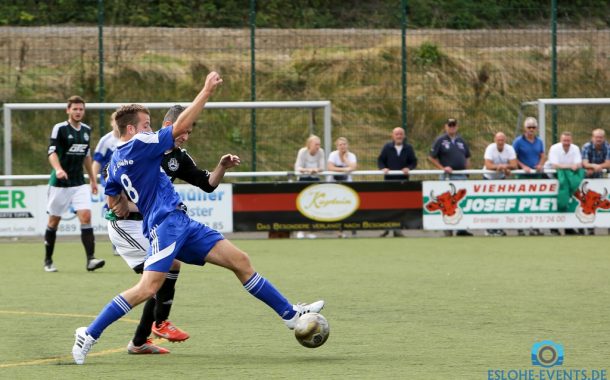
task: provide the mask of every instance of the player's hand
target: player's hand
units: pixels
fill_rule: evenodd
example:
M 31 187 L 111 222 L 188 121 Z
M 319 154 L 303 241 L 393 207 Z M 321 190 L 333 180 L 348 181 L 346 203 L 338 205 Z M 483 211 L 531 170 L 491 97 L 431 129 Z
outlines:
M 224 81 L 222 79 L 220 76 L 217 72 L 213 71 L 207 75 L 204 87 L 204 90 L 206 90 L 211 93 L 214 92 L 215 88 Z
M 68 179 L 68 175 L 67 174 L 63 169 L 58 169 L 60 170 L 56 170 L 55 174 L 57 179 Z
M 403 174 L 407 176 L 409 175 L 409 169 L 410 168 L 406 167 L 402 169 Z
M 92 194 L 96 195 L 98 194 L 98 190 L 97 183 L 95 181 L 91 181 L 90 183 L 91 189 Z
M 226 169 L 229 169 L 240 165 L 241 161 L 239 157 L 237 155 L 227 154 L 223 156 L 222 156 L 220 161 L 219 164 L 220 166 Z

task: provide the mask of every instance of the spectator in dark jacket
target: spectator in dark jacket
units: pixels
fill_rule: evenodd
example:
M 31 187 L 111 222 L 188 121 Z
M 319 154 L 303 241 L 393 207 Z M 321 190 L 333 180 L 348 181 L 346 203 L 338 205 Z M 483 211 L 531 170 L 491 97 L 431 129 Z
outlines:
M 417 159 L 413 147 L 409 144 L 405 142 L 405 132 L 403 128 L 397 127 L 392 132 L 392 141 L 387 143 L 384 145 L 378 158 L 378 168 L 386 173 L 384 177 L 387 180 L 403 180 L 409 178 L 409 171 L 416 168 L 417 164 Z M 401 175 L 394 175 L 386 174 L 391 170 L 400 170 L 405 174 Z
M 384 180 L 409 180 L 409 171 L 416 168 L 417 164 L 417 159 L 413 147 L 405 142 L 405 132 L 403 128 L 398 127 L 393 129 L 392 134 L 392 141 L 384 145 L 378 158 L 378 168 L 385 173 Z M 394 229 L 392 234 L 396 237 L 403 237 L 404 235 L 400 229 Z M 400 170 L 404 174 L 387 174 L 391 170 Z M 385 230 L 380 237 L 385 237 L 389 235 L 390 230 Z

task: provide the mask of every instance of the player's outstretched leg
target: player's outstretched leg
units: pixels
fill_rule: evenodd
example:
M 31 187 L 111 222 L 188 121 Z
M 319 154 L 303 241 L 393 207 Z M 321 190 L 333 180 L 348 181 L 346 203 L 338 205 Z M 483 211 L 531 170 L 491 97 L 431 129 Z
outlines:
M 314 312 L 319 312 L 324 306 L 324 301 L 320 300 L 310 304 L 298 304 L 292 305 L 288 301 L 274 286 L 271 282 L 256 272 L 253 267 L 247 254 L 225 239 L 218 241 L 206 257 L 206 262 L 224 267 L 233 271 L 248 292 L 271 307 L 283 320 L 286 325 L 289 329 L 293 329 L 297 319 L 304 314 Z
M 165 278 L 165 273 L 159 272 L 145 271 L 138 284 L 122 293 L 109 302 L 91 324 L 87 327 L 77 328 L 75 336 L 75 343 L 72 350 L 74 361 L 78 364 L 83 364 L 87 355 L 93 344 L 95 344 L 105 329 L 114 322 L 122 317 L 126 314 L 134 307 L 152 297 L 159 289 Z

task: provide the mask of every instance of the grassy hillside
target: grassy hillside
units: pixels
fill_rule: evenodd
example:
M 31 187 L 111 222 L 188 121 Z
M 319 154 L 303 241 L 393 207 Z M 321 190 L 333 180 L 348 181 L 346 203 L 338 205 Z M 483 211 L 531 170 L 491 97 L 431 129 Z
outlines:
M 459 118 L 462 125 L 461 133 L 472 144 L 474 167 L 482 166 L 482 153 L 495 131 L 502 130 L 514 138 L 520 102 L 550 95 L 550 56 L 546 31 L 412 31 L 407 39 L 408 137 L 416 149 L 422 168 L 430 167 L 425 160 L 430 144 L 441 131 L 443 120 L 450 116 Z M 399 31 L 355 30 L 322 31 L 260 30 L 257 34 L 257 100 L 311 100 L 328 99 L 333 102 L 333 137 L 347 136 L 363 170 L 374 168 L 376 157 L 390 130 L 401 123 L 401 56 Z M 250 99 L 250 58 L 246 31 L 210 29 L 201 30 L 110 28 L 106 33 L 105 101 L 123 102 L 188 101 L 195 95 L 209 70 L 219 70 L 226 81 L 213 101 L 242 101 Z M 7 60 L 12 63 L 0 85 L 1 101 L 61 102 L 73 93 L 81 94 L 90 101 L 97 101 L 98 68 L 95 53 L 95 38 L 84 40 L 81 50 L 71 49 L 71 39 L 51 36 L 34 36 L 33 31 L 9 42 L 16 48 L 8 51 Z M 606 50 L 610 31 L 597 31 L 596 38 L 584 31 L 565 31 L 560 38 L 559 63 L 559 94 L 563 97 L 608 97 L 609 64 Z M 322 134 L 321 112 L 310 115 L 307 111 L 257 111 L 257 170 L 289 170 L 292 166 L 296 152 L 310 132 Z M 200 165 L 212 167 L 222 153 L 233 152 L 244 157 L 243 170 L 250 170 L 252 153 L 250 111 L 206 111 L 188 146 Z M 14 148 L 14 173 L 47 173 L 46 145 L 51 126 L 64 118 L 64 112 L 15 113 Z M 604 125 L 609 118 L 608 107 L 580 107 L 559 110 L 559 130 L 573 130 L 579 145 L 587 140 L 591 129 Z M 87 119 L 94 127 L 94 145 L 99 138 L 100 130 L 98 112 L 90 111 Z M 80 36 L 95 36 L 95 29 L 73 28 Z M 45 46 L 52 46 L 63 54 L 45 54 Z M 152 121 L 159 124 L 163 112 L 155 110 Z M 5 36 L 0 32 L 0 45 Z

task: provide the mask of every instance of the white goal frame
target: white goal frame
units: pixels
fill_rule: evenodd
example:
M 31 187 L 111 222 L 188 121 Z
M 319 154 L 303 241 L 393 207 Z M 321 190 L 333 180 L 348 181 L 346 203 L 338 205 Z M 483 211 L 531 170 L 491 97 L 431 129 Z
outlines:
M 540 98 L 535 101 L 523 102 L 521 107 L 528 105 L 536 105 L 538 110 L 538 124 L 539 136 L 546 145 L 546 106 L 561 105 L 610 105 L 610 98 Z M 521 130 L 521 125 L 517 125 L 517 132 Z M 519 119 L 519 123 L 523 122 Z
M 324 114 L 323 119 L 324 132 L 323 139 L 324 150 L 327 157 L 331 150 L 332 144 L 331 102 L 327 100 L 319 101 L 265 101 L 243 102 L 209 102 L 203 107 L 206 109 L 272 109 L 285 108 L 322 109 Z M 5 103 L 3 106 L 4 130 L 4 175 L 8 176 L 12 175 L 12 110 L 64 110 L 66 107 L 66 103 Z M 123 105 L 131 103 L 126 102 L 122 103 L 86 103 L 86 110 L 114 110 Z M 190 102 L 153 102 L 149 103 L 137 103 L 143 105 L 150 109 L 167 109 L 174 105 L 179 104 L 186 107 L 191 104 Z M 5 185 L 10 185 L 10 180 Z

